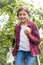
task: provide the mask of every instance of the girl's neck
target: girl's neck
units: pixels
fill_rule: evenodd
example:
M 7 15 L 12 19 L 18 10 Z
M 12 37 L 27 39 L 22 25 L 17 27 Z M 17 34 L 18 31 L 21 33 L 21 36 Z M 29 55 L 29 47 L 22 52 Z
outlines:
M 28 24 L 28 20 L 27 22 L 21 22 L 21 25 L 27 25 Z

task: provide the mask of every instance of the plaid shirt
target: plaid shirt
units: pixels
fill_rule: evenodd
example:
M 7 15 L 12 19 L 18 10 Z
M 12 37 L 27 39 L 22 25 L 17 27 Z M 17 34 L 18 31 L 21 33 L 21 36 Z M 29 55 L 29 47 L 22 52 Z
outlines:
M 39 46 L 40 42 L 40 38 L 38 29 L 36 23 L 29 21 L 27 27 L 30 27 L 32 30 L 31 34 L 28 36 L 30 44 L 30 51 L 32 56 L 37 56 L 35 55 L 40 54 L 40 47 Z M 19 46 L 20 40 L 20 36 L 21 24 L 17 24 L 16 27 L 16 37 L 15 44 L 15 48 L 13 49 L 12 54 L 15 56 L 17 53 Z

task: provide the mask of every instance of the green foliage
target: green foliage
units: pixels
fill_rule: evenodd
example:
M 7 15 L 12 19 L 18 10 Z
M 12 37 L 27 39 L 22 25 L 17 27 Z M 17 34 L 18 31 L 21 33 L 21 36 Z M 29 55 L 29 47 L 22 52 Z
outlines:
M 7 50 L 6 52 L 7 47 L 10 47 L 8 46 L 12 47 L 12 43 L 14 38 L 15 38 L 15 30 L 14 32 L 15 26 L 18 22 L 17 16 L 15 15 L 17 15 L 17 11 L 20 6 L 24 5 L 29 6 L 30 14 L 31 15 L 30 18 L 32 20 L 38 24 L 38 28 L 42 27 L 43 29 L 43 25 L 41 24 L 43 17 L 43 11 L 42 13 L 43 9 L 42 8 L 40 9 L 34 9 L 34 5 L 33 4 L 29 4 L 24 2 L 21 0 L 0 0 L 0 15 L 2 15 L 4 13 L 9 15 L 9 18 L 7 22 L 5 20 L 6 24 L 5 23 L 3 27 L 1 31 L 0 29 L 0 65 L 6 65 L 6 56 Z M 41 51 L 43 51 L 43 39 L 41 39 Z M 43 55 L 40 55 L 41 62 L 43 63 L 42 59 L 43 61 Z M 1 20 L 2 24 L 4 21 L 2 22 Z
M 40 42 L 41 51 L 40 58 L 42 64 L 43 62 L 43 38 L 41 38 L 41 44 Z

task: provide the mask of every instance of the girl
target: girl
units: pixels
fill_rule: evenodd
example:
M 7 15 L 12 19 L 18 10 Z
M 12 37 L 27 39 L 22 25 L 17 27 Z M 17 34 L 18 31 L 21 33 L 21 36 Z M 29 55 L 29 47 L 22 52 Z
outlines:
M 29 17 L 30 17 L 30 14 L 27 6 L 23 6 L 19 8 L 17 14 L 18 20 L 19 18 L 20 23 L 16 25 L 16 34 L 15 45 L 13 46 L 15 46 L 12 52 L 13 55 L 16 56 L 16 60 L 15 65 L 22 65 L 25 59 L 26 59 L 26 65 L 34 65 L 34 62 L 36 58 L 37 54 L 40 54 L 39 43 L 40 45 L 40 40 L 38 28 L 36 24 L 37 23 L 32 22 Z

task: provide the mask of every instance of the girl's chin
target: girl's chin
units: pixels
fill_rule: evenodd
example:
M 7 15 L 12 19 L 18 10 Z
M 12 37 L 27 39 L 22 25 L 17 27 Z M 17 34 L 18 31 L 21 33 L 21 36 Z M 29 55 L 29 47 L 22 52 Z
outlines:
M 20 23 L 24 23 L 26 22 L 22 22 Z
M 23 23 L 26 21 L 21 21 Z

